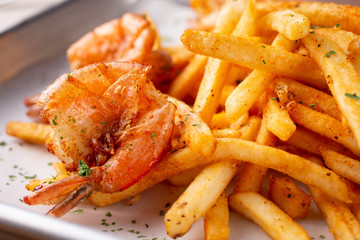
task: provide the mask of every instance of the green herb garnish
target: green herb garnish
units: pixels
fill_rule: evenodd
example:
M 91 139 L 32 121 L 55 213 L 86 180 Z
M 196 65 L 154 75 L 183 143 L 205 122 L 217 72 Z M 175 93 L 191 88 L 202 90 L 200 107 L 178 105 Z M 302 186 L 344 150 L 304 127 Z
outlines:
M 156 133 L 154 133 L 151 135 L 151 139 L 155 139 L 154 138 L 156 135 Z
M 90 169 L 87 165 L 83 160 L 80 160 L 79 163 L 78 170 L 79 168 L 78 172 L 78 176 L 79 175 L 83 177 L 87 177 L 88 175 L 89 173 L 90 175 Z
M 345 96 L 351 98 L 355 100 L 360 100 L 360 96 L 357 96 L 356 93 L 351 94 L 349 93 L 345 93 Z
M 78 209 L 74 211 L 72 212 L 74 213 L 79 213 L 84 212 L 83 209 Z
M 310 104 L 309 107 L 312 108 L 318 104 L 319 103 L 314 103 L 316 104 Z
M 325 54 L 326 59 L 327 58 L 330 58 L 332 54 L 333 55 L 337 53 L 334 51 L 329 51 L 329 52 Z

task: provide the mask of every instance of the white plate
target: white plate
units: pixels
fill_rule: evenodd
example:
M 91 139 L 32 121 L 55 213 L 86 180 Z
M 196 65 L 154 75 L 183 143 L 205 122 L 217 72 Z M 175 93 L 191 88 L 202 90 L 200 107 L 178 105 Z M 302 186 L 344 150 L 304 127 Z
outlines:
M 0 144 L 0 160 L 0 198 L 1 202 L 39 213 L 44 213 L 49 210 L 49 206 L 29 206 L 23 203 L 19 199 L 28 194 L 24 187 L 29 180 L 24 177 L 35 176 L 40 179 L 48 177 L 56 173 L 48 164 L 57 161 L 56 157 L 46 152 L 45 146 L 26 144 L 19 140 L 6 135 L 4 130 L 7 122 L 12 120 L 25 121 L 32 121 L 25 116 L 26 109 L 23 105 L 23 98 L 37 93 L 51 83 L 61 74 L 69 70 L 64 51 L 63 53 L 23 71 L 11 80 L 0 86 Z M 73 210 L 82 209 L 84 212 L 70 212 L 62 218 L 62 220 L 82 225 L 99 231 L 103 231 L 123 239 L 170 239 L 166 234 L 163 218 L 159 212 L 168 210 L 167 204 L 175 201 L 183 189 L 174 190 L 166 184 L 162 183 L 142 193 L 140 201 L 132 206 L 127 206 L 125 201 L 107 207 L 94 209 L 94 206 L 89 203 L 84 203 Z M 160 34 L 168 45 L 179 43 L 179 37 L 187 23 L 187 19 L 193 15 L 188 7 L 165 0 L 154 0 L 148 1 L 144 0 L 135 4 L 133 10 L 139 12 L 145 10 L 151 14 L 160 29 Z M 258 226 L 231 211 L 230 218 L 230 239 L 270 239 Z M 299 220 L 300 224 L 307 230 L 313 239 L 334 239 L 328 231 L 328 227 L 316 207 L 312 202 L 307 220 Z M 203 239 L 203 223 L 200 219 L 182 239 Z M 102 225 L 102 219 L 106 219 L 108 226 Z M 111 217 L 106 216 L 107 211 L 112 213 Z M 359 4 L 354 1 L 346 1 L 348 3 Z M 76 29 L 69 29 L 69 31 L 76 31 Z M 106 14 L 102 12 L 98 14 Z

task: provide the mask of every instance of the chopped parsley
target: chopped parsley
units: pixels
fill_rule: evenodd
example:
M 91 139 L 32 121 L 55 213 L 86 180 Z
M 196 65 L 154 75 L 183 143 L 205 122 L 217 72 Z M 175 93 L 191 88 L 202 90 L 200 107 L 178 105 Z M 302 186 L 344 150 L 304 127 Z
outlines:
M 146 226 L 144 227 L 149 228 L 149 225 L 147 224 L 144 225 Z
M 302 101 L 297 102 L 300 104 L 301 104 L 304 102 Z
M 6 146 L 7 143 L 5 141 L 1 141 L 3 142 L 0 142 L 0 146 Z
M 160 216 L 164 216 L 165 214 L 164 210 L 160 210 L 159 214 Z
M 132 224 L 136 224 L 136 220 L 132 220 L 131 222 Z
M 177 149 L 173 149 L 171 152 L 171 154 L 177 152 L 179 150 Z
M 85 211 L 82 209 L 78 209 L 72 212 L 75 213 L 81 213 Z
M 57 121 L 57 117 L 56 114 L 52 120 L 53 125 L 56 126 L 57 124 L 56 119 Z
M 71 75 L 71 72 L 68 72 L 67 76 L 67 80 L 69 80 Z
M 87 177 L 88 175 L 89 173 L 90 175 L 90 169 L 87 165 L 83 160 L 80 160 L 79 163 L 78 170 L 79 168 L 78 172 L 78 176 L 79 175 L 83 177 Z
M 337 28 L 340 27 L 340 24 L 335 24 L 336 29 Z
M 106 216 L 111 217 L 112 216 L 111 212 L 108 211 L 106 214 Z
M 262 60 L 263 63 L 266 64 L 265 60 Z
M 309 107 L 311 108 L 315 107 L 318 103 L 314 103 L 316 104 L 310 104 Z
M 337 53 L 334 51 L 329 51 L 329 52 L 325 54 L 326 59 L 327 58 L 330 58 L 332 54 L 333 55 Z
M 360 100 L 360 96 L 357 96 L 356 93 L 351 94 L 349 93 L 345 93 L 345 96 L 351 98 L 355 100 Z
M 100 122 L 100 124 L 108 124 L 108 122 Z
M 321 240 L 322 239 L 325 239 L 325 236 L 324 235 L 320 235 Z
M 275 98 L 271 98 L 271 100 L 278 100 L 278 97 L 273 97 Z
M 192 124 L 192 126 L 200 126 L 200 124 Z
M 156 133 L 154 133 L 151 135 L 151 139 L 155 139 L 154 138 L 156 135 Z

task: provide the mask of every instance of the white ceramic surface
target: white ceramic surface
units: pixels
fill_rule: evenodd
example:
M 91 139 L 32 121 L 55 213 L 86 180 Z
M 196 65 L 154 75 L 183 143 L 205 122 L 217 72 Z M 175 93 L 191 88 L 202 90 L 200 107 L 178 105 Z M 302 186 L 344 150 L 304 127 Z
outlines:
M 26 177 L 46 178 L 56 173 L 49 164 L 58 160 L 53 155 L 49 154 L 44 146 L 27 144 L 17 139 L 5 135 L 5 124 L 10 120 L 31 121 L 25 114 L 26 109 L 23 105 L 23 98 L 39 92 L 52 82 L 61 74 L 69 71 L 64 52 L 23 71 L 10 81 L 0 85 L 0 201 L 21 208 L 40 213 L 45 213 L 50 206 L 29 206 L 18 200 L 28 193 L 25 189 L 25 184 L 29 181 Z M 166 184 L 160 184 L 140 194 L 142 199 L 132 206 L 126 206 L 127 200 L 108 207 L 94 209 L 93 205 L 87 202 L 77 206 L 74 210 L 82 209 L 84 212 L 70 212 L 62 218 L 62 220 L 86 226 L 93 229 L 106 232 L 122 239 L 170 239 L 166 234 L 163 218 L 159 212 L 168 210 L 165 204 L 174 202 L 183 189 L 172 189 Z M 166 0 L 147 0 L 136 3 L 133 10 L 139 12 L 145 10 L 151 14 L 159 27 L 161 36 L 165 39 L 165 43 L 169 45 L 179 43 L 178 39 L 182 31 L 186 26 L 188 18 L 192 16 L 192 12 L 184 5 L 178 5 Z M 235 213 L 231 212 L 230 217 L 230 239 L 270 239 L 259 227 Z M 314 204 L 312 202 L 307 219 L 298 221 L 314 239 L 334 239 L 328 231 L 328 227 Z M 190 232 L 180 239 L 204 239 L 203 232 L 202 219 L 193 226 Z M 106 219 L 108 226 L 102 225 L 102 219 Z M 107 211 L 112 213 L 111 217 L 106 216 Z M 355 4 L 359 1 L 351 1 Z

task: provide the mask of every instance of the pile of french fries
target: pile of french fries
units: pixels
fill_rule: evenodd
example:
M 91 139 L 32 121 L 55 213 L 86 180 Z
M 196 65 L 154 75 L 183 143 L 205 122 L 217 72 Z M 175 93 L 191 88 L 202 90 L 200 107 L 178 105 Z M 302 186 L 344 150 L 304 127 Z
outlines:
M 181 131 L 179 138 L 185 142 L 185 147 L 175 148 L 134 185 L 124 191 L 111 194 L 97 192 L 90 195 L 90 201 L 100 206 L 106 206 L 135 195 L 166 179 L 174 185 L 189 185 L 165 215 L 164 219 L 168 235 L 173 238 L 183 236 L 199 218 L 204 218 L 205 239 L 227 239 L 229 235 L 229 208 L 258 224 L 272 239 L 310 239 L 309 235 L 294 219 L 306 217 L 311 200 L 316 203 L 336 239 L 359 239 L 360 231 L 360 47 L 360 8 L 330 3 L 239 0 L 227 2 L 215 11 L 203 10 L 200 15 L 207 24 L 196 28 L 208 31 L 186 30 L 180 38 L 185 48 L 167 49 L 175 64 L 187 65 L 170 86 L 168 99 L 177 106 L 175 123 Z M 35 143 L 45 142 L 44 134 L 51 131 L 45 124 L 34 128 L 38 133 L 39 139 L 32 133 L 19 137 Z M 269 176 L 270 185 L 268 195 L 260 195 L 268 168 L 281 172 L 283 177 Z M 304 192 L 292 179 L 304 183 L 308 188 L 310 195 Z M 192 105 L 190 98 L 195 98 L 192 108 L 180 100 L 187 100 Z M 14 127 L 20 123 L 8 123 L 8 133 Z M 236 181 L 235 187 L 229 188 L 230 181 Z M 67 171 L 63 168 L 59 168 L 59 176 Z

